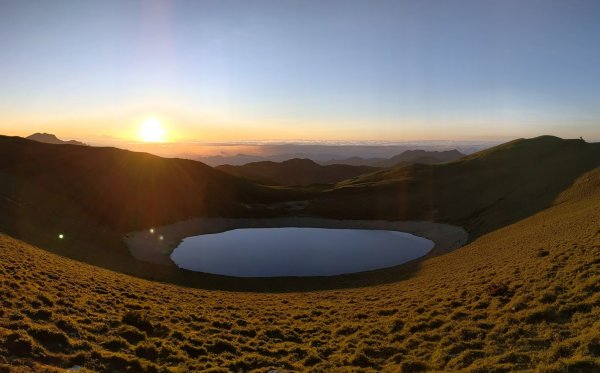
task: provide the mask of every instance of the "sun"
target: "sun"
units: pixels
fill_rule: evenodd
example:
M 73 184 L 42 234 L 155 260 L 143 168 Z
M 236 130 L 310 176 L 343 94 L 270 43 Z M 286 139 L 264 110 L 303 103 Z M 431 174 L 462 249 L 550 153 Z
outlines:
M 142 123 L 139 133 L 140 139 L 144 142 L 162 142 L 165 140 L 165 136 L 166 132 L 163 128 L 161 124 L 157 119 L 153 118 L 149 118 Z

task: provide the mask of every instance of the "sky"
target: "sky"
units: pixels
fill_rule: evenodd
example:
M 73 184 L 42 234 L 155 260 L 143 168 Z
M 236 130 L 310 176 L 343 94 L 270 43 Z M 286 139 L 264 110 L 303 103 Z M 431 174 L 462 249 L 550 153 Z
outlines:
M 242 141 L 261 140 L 350 141 L 467 140 L 508 139 L 549 134 L 600 141 L 600 1 L 507 0 L 497 1 L 307 0 L 80 1 L 2 0 L 0 4 L 0 134 L 24 136 L 34 132 L 53 132 L 63 138 L 140 140 L 140 126 L 151 117 L 162 125 L 165 141 Z

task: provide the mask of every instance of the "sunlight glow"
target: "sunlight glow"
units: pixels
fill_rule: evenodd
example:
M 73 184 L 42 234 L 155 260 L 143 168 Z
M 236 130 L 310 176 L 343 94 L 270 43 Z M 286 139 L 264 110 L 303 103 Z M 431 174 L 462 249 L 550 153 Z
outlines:
M 163 128 L 160 122 L 155 118 L 149 118 L 142 123 L 139 133 L 140 139 L 144 142 L 164 142 L 166 132 Z

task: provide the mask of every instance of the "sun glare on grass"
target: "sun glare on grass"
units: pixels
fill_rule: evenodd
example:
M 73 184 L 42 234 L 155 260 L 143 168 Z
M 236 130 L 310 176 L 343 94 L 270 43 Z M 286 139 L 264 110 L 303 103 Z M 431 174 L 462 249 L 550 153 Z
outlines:
M 163 128 L 161 124 L 157 119 L 153 118 L 149 118 L 142 123 L 139 133 L 140 139 L 144 142 L 162 142 L 165 140 L 165 136 L 166 132 Z

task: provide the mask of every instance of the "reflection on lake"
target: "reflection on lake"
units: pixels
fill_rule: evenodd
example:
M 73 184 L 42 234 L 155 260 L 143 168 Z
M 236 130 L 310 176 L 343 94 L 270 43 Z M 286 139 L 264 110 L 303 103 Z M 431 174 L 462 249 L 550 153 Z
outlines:
M 358 272 L 394 266 L 423 256 L 433 248 L 434 243 L 427 239 L 403 232 L 378 230 L 306 228 L 289 228 L 266 228 L 236 229 L 220 233 L 195 236 L 184 239 L 171 255 L 171 259 L 181 268 L 194 271 L 241 277 L 307 276 L 324 276 Z

